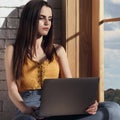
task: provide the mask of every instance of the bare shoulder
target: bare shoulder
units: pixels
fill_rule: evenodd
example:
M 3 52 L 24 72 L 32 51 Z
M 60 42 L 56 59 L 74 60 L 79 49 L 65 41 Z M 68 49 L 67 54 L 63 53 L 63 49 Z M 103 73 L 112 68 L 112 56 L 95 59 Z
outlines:
M 59 44 L 54 44 L 55 50 L 56 48 L 56 52 L 58 56 L 58 57 L 62 56 L 66 54 L 65 50 L 63 46 Z
M 55 49 L 59 51 L 64 50 L 65 50 L 63 46 L 59 44 L 54 44 Z
M 12 58 L 14 49 L 14 46 L 12 45 L 8 45 L 5 50 L 5 60 L 7 57 L 8 60 Z
M 7 46 L 6 49 L 7 53 L 9 50 L 9 52 L 13 52 L 14 48 L 15 47 L 11 44 Z

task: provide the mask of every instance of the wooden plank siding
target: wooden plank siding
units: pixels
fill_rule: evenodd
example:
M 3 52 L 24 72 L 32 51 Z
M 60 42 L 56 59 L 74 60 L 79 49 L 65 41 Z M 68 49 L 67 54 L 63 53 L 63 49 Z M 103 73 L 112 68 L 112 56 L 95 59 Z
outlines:
M 65 29 L 66 33 L 65 31 L 66 34 L 62 36 L 65 36 L 65 43 L 66 43 L 65 45 L 68 57 L 69 62 L 73 77 L 78 77 L 79 75 L 79 11 L 78 13 L 79 9 L 79 0 L 65 0 L 65 1 L 63 0 L 65 5 L 65 9 L 66 7 L 65 11 L 66 15 L 65 13 Z
M 104 37 L 103 25 L 99 25 L 99 23 L 103 18 L 104 16 L 103 15 L 104 7 L 103 9 L 104 5 L 104 1 L 102 0 L 92 0 L 92 75 L 95 76 L 99 76 L 100 80 L 99 87 L 99 98 L 98 98 L 100 102 L 104 101 L 104 39 L 103 35 Z
M 80 77 L 87 77 L 92 76 L 92 23 L 91 25 L 92 21 L 92 4 L 90 0 L 89 1 L 87 0 L 80 0 L 80 6 L 79 4 L 80 9 L 79 14 L 80 12 L 80 20 L 79 18 L 80 25 L 80 43 L 79 48 L 80 46 L 80 53 L 79 51 L 80 57 Z

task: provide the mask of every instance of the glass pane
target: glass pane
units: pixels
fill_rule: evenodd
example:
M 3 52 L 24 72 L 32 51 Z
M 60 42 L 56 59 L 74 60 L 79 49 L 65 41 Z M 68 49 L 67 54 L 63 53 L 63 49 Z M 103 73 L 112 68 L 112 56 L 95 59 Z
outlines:
M 104 0 L 104 10 L 105 18 L 112 18 L 110 17 L 115 18 L 113 17 L 117 18 L 115 17 L 120 17 L 120 12 L 119 14 L 120 8 L 120 0 Z
M 108 23 L 104 23 L 104 42 L 105 54 L 104 58 L 105 62 L 105 73 L 104 77 L 105 83 L 105 100 L 110 100 L 118 102 L 120 105 L 120 22 L 112 22 Z M 105 0 L 104 3 L 105 1 L 104 6 L 105 4 L 104 9 L 105 13 L 103 14 L 105 15 L 104 18 L 111 18 L 120 17 L 120 12 L 119 14 L 120 8 L 120 0 Z

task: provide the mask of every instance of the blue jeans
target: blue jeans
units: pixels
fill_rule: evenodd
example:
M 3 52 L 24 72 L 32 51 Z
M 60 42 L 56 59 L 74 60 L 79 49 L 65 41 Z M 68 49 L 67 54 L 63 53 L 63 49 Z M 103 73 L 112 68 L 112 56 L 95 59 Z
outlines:
M 95 115 L 79 115 L 59 116 L 46 118 L 43 120 L 120 120 L 120 107 L 117 103 L 108 101 L 100 103 L 99 102 L 98 110 Z M 22 93 L 21 94 L 22 97 L 25 103 L 29 106 L 33 106 L 40 107 L 40 103 L 41 91 L 39 90 L 35 90 L 37 91 L 29 91 Z M 36 118 L 30 115 L 24 114 L 22 113 L 18 110 L 17 110 L 15 118 L 12 120 L 37 120 Z M 39 114 L 39 110 L 36 110 L 35 113 L 36 114 L 38 115 Z

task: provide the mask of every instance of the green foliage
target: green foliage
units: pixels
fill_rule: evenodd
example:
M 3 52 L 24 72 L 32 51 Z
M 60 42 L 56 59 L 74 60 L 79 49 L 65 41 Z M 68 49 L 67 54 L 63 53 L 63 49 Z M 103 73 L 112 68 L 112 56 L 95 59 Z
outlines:
M 117 90 L 111 89 L 109 89 L 105 91 L 105 101 L 113 101 L 118 103 L 119 105 L 120 103 L 120 89 L 115 89 Z

